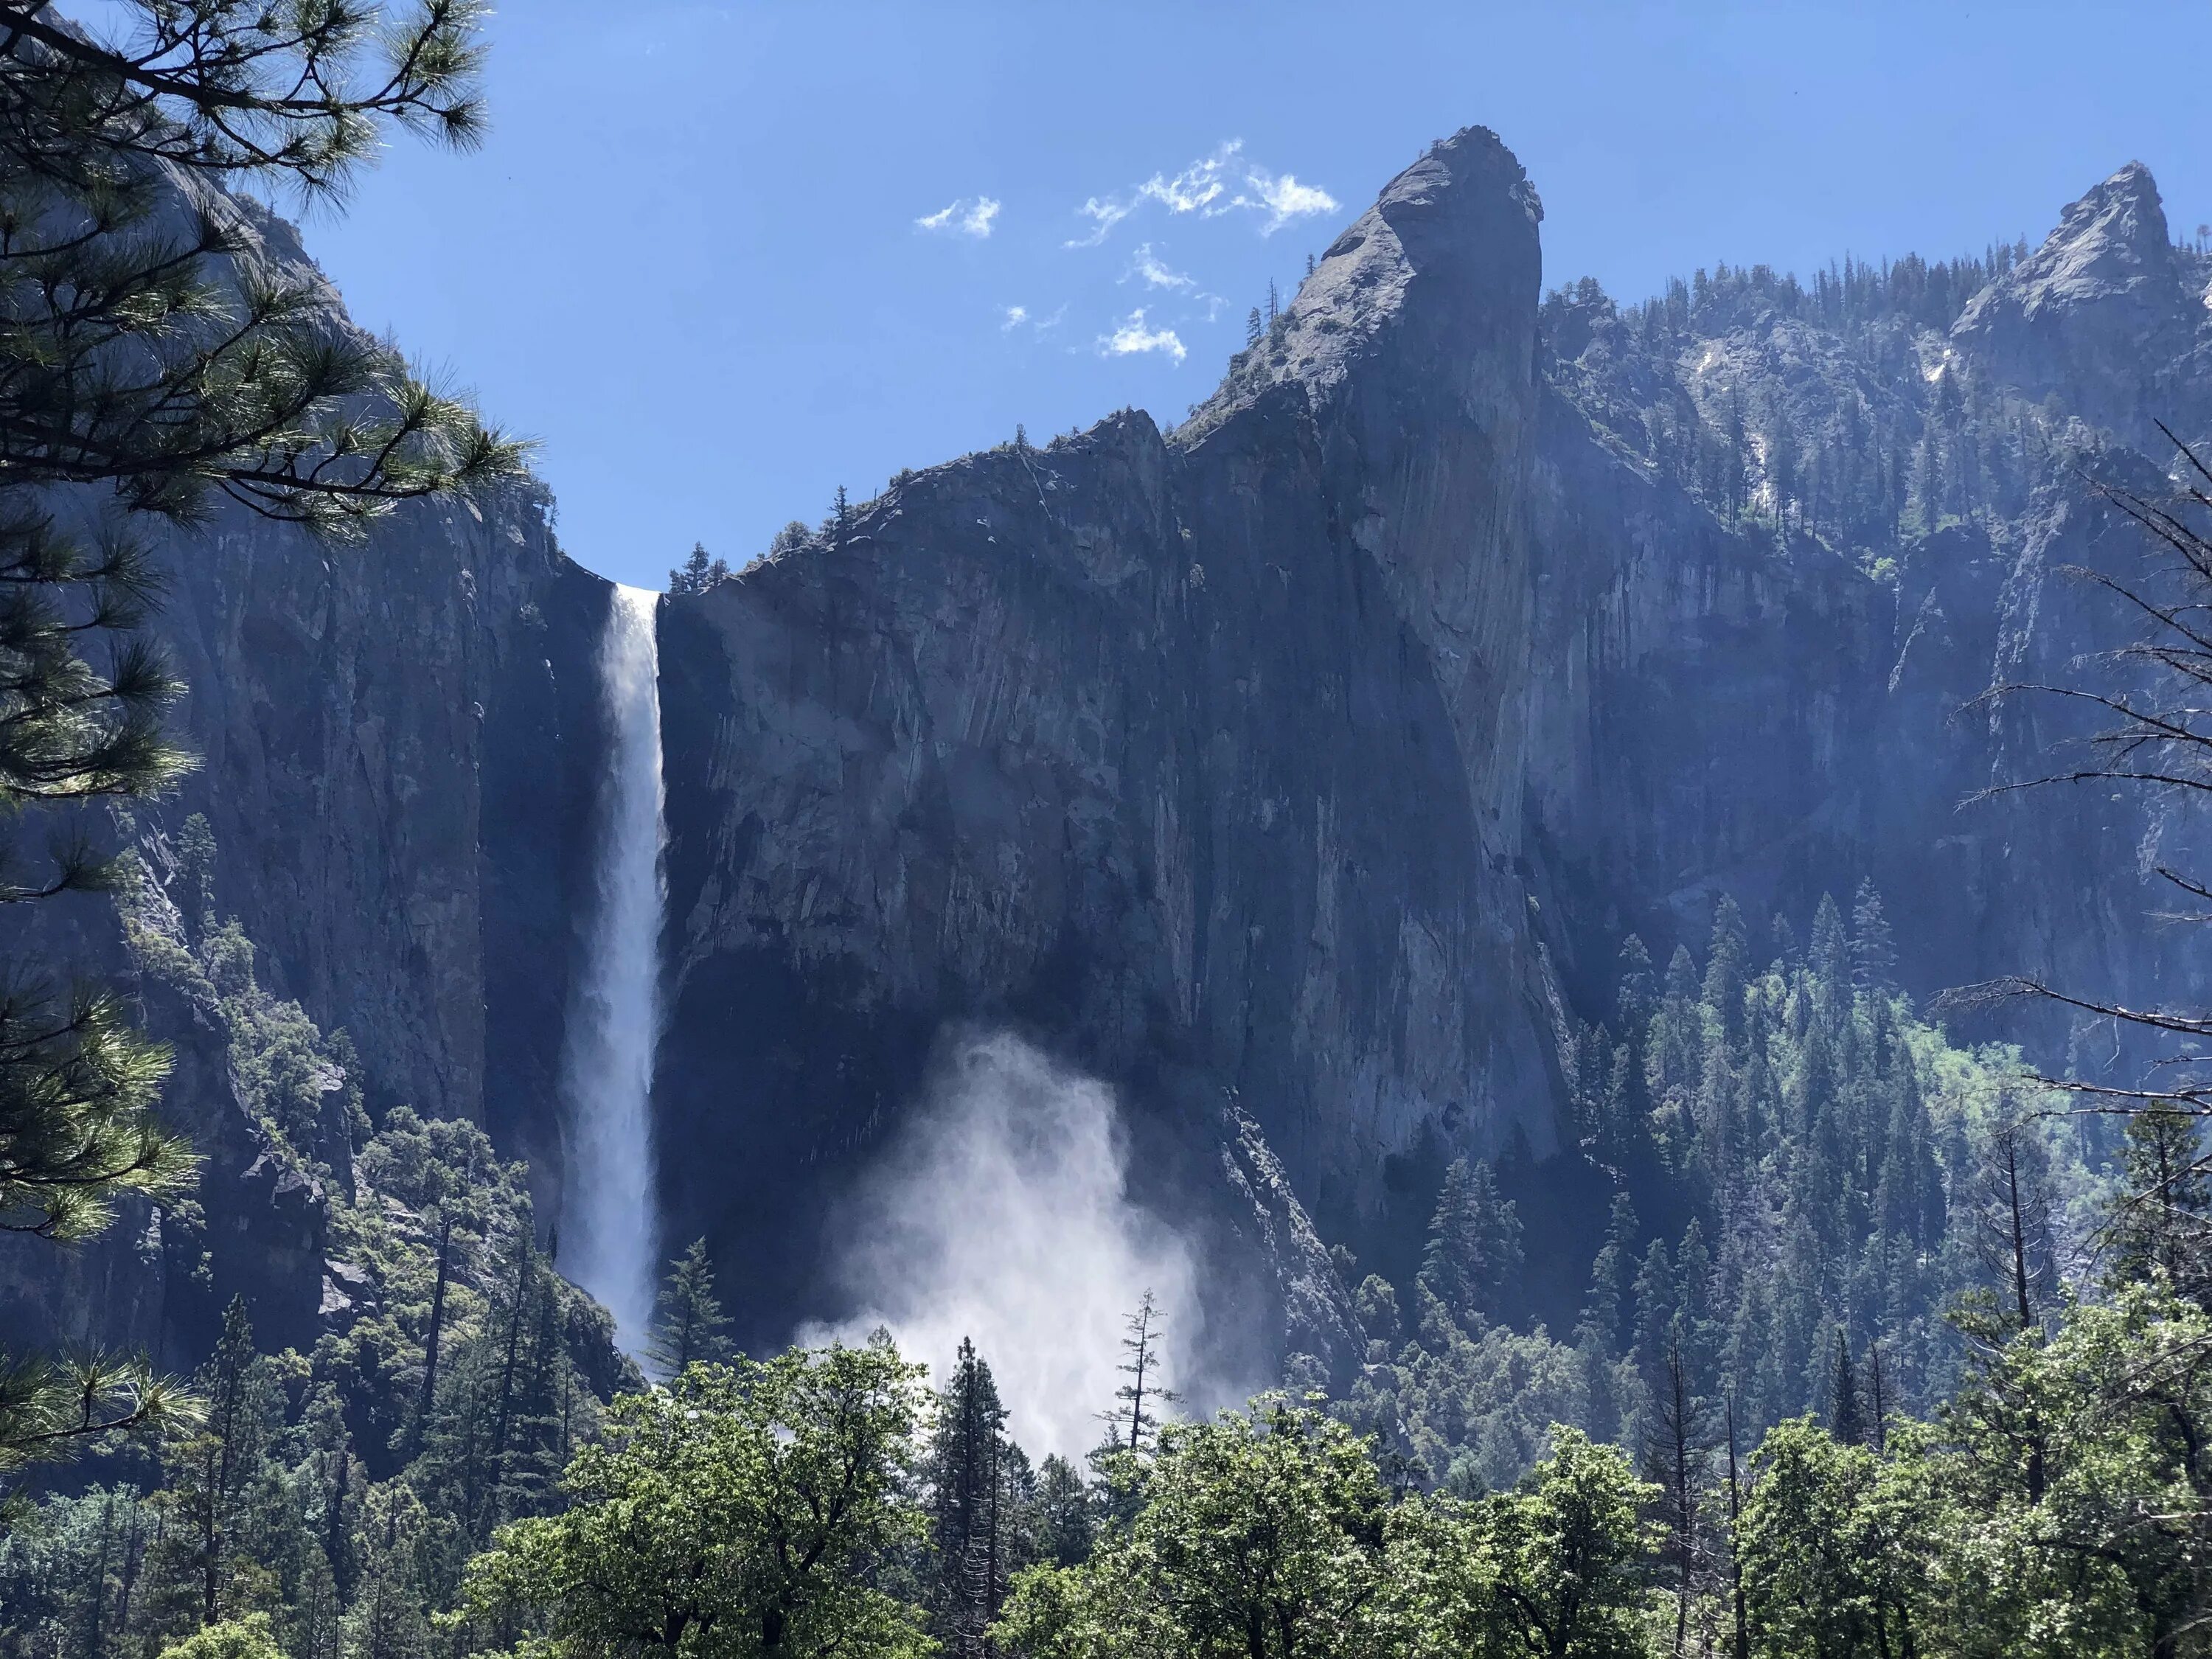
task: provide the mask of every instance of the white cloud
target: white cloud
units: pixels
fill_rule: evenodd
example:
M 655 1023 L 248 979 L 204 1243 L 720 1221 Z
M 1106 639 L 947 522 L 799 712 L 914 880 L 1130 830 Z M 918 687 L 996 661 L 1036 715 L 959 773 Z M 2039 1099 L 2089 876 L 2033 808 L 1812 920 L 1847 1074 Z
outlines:
M 980 240 L 989 238 L 1002 203 L 986 195 L 970 198 L 960 198 L 933 214 L 919 217 L 914 222 L 917 228 L 927 231 L 958 233 Z
M 1173 329 L 1155 328 L 1146 323 L 1145 308 L 1139 307 L 1109 336 L 1101 336 L 1097 343 L 1100 355 L 1118 356 L 1161 351 L 1179 365 L 1187 356 L 1187 349 Z
M 1222 143 L 1210 157 L 1194 162 L 1171 179 L 1158 173 L 1138 188 L 1140 196 L 1161 202 L 1175 213 L 1200 212 L 1205 216 L 1214 216 L 1227 208 L 1212 206 L 1225 192 L 1222 174 L 1242 148 L 1242 141 L 1231 139 Z
M 1001 332 L 1009 333 L 1025 329 L 1036 336 L 1042 336 L 1056 328 L 1065 317 L 1068 307 L 1065 301 L 1050 315 L 1040 318 L 1033 315 L 1026 307 L 1017 304 L 1002 307 Z
M 1070 248 L 1099 246 L 1116 225 L 1148 201 L 1159 204 L 1173 215 L 1194 214 L 1209 219 L 1242 210 L 1263 214 L 1262 235 L 1270 235 L 1295 219 L 1339 210 L 1340 203 L 1325 190 L 1243 161 L 1241 139 L 1224 140 L 1212 155 L 1193 162 L 1172 176 L 1157 173 L 1124 196 L 1089 198 L 1077 212 L 1093 222 L 1090 234 L 1065 242 Z M 1231 194 L 1233 179 L 1241 173 L 1243 185 Z
M 1261 234 L 1270 235 L 1293 219 L 1339 210 L 1340 204 L 1324 190 L 1299 183 L 1293 174 L 1273 175 L 1255 167 L 1247 173 L 1247 183 L 1256 194 L 1256 199 L 1239 195 L 1232 204 L 1266 210 L 1271 216 Z
M 1121 280 L 1125 283 L 1132 277 L 1141 277 L 1148 288 L 1176 290 L 1195 288 L 1194 279 L 1188 275 L 1174 271 L 1156 256 L 1152 244 L 1147 242 L 1138 246 L 1130 267 Z
M 1087 236 L 1068 240 L 1062 246 L 1070 248 L 1098 246 L 1115 225 L 1134 210 L 1134 204 L 1095 198 L 1089 198 L 1077 212 L 1094 221 L 1092 232 Z

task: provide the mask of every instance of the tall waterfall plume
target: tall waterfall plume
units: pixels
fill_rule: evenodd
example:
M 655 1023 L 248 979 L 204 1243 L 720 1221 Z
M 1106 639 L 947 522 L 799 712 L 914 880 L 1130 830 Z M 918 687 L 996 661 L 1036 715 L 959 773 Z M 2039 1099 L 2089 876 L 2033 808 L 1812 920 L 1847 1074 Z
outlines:
M 603 792 L 586 950 L 566 1022 L 562 1072 L 568 1139 L 563 1201 L 563 1269 L 613 1312 L 620 1345 L 633 1352 L 642 1346 L 653 1306 L 659 1242 L 649 1104 L 655 1052 L 662 1028 L 658 948 L 666 895 L 661 858 L 665 840 L 655 620 L 658 593 L 618 586 L 611 604 L 599 657 L 603 702 L 612 738 L 611 770 Z

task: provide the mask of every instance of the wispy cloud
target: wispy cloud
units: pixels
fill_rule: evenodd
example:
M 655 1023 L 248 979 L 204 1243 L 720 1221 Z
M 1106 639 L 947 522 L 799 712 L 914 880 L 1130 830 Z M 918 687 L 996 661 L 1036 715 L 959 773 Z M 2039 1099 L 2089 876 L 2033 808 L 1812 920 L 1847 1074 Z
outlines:
M 1246 182 L 1255 193 L 1254 198 L 1239 194 L 1231 205 L 1264 210 L 1271 216 L 1262 228 L 1262 235 L 1270 235 L 1294 219 L 1339 210 L 1340 204 L 1324 190 L 1299 183 L 1291 173 L 1276 176 L 1257 167 L 1247 171 Z
M 1009 333 L 1025 329 L 1040 337 L 1056 328 L 1065 318 L 1068 307 L 1064 302 L 1050 315 L 1040 318 L 1033 315 L 1026 307 L 1017 304 L 1002 307 L 1001 332 Z
M 1118 356 L 1157 352 L 1164 353 L 1179 365 L 1188 355 L 1186 347 L 1173 329 L 1154 327 L 1147 323 L 1146 308 L 1139 307 L 1109 335 L 1100 337 L 1097 344 L 1101 356 Z
M 1180 290 L 1195 289 L 1195 279 L 1188 275 L 1174 270 L 1157 257 L 1152 243 L 1147 242 L 1138 246 L 1129 268 L 1120 280 L 1125 283 L 1133 278 L 1141 278 L 1148 288 Z
M 1206 220 L 1242 210 L 1266 215 L 1261 234 L 1268 236 L 1295 219 L 1338 210 L 1340 204 L 1324 189 L 1299 182 L 1292 173 L 1276 173 L 1243 159 L 1243 141 L 1224 140 L 1211 155 L 1194 161 L 1172 175 L 1158 173 L 1124 193 L 1088 198 L 1076 212 L 1091 222 L 1089 233 L 1068 240 L 1063 246 L 1073 248 L 1100 246 L 1118 224 L 1147 203 L 1157 203 L 1172 215 L 1194 215 Z
M 1077 211 L 1079 216 L 1090 218 L 1094 222 L 1090 234 L 1068 240 L 1062 246 L 1071 248 L 1098 246 L 1116 224 L 1134 210 L 1134 203 L 1095 198 L 1087 200 Z
M 1230 204 L 1216 205 L 1227 190 L 1222 177 L 1242 149 L 1242 140 L 1225 140 L 1211 156 L 1194 162 L 1170 179 L 1157 173 L 1137 189 L 1139 196 L 1160 202 L 1174 213 L 1200 212 L 1203 216 L 1215 216 Z
M 930 232 L 963 234 L 980 240 L 989 238 L 1002 204 L 998 199 L 981 196 L 957 200 L 934 213 L 919 217 L 914 222 L 917 228 Z

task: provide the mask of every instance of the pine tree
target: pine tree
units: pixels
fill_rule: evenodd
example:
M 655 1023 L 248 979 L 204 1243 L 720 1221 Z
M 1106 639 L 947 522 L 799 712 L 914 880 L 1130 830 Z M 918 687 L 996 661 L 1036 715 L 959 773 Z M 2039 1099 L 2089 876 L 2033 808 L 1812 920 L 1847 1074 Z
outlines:
M 1125 1320 L 1125 1334 L 1121 1345 L 1126 1357 L 1116 1368 L 1132 1380 L 1115 1391 L 1121 1407 L 1104 1416 L 1115 1431 L 1109 1440 L 1131 1454 L 1146 1449 L 1158 1425 L 1148 1405 L 1174 1403 L 1180 1396 L 1166 1389 L 1159 1380 L 1164 1371 L 1160 1345 L 1163 1334 L 1154 1295 L 1149 1287 L 1142 1294 L 1137 1310 Z
M 1828 1387 L 1829 1431 L 1838 1442 L 1849 1445 L 1862 1445 L 1867 1439 L 1867 1426 L 1856 1370 L 1853 1364 L 1847 1335 L 1839 1326 L 1835 1333 Z
M 702 592 L 731 574 L 726 562 L 718 558 L 710 558 L 702 543 L 695 542 L 695 546 L 683 567 L 670 571 L 668 590 L 671 594 L 694 594 Z
M 715 1296 L 713 1270 L 703 1237 L 695 1241 L 682 1256 L 672 1260 L 662 1283 L 646 1346 L 646 1358 L 664 1378 L 672 1379 L 693 1363 L 720 1363 L 730 1358 L 732 1351 L 726 1335 L 730 1322 Z
M 1036 1505 L 1037 1543 L 1042 1558 L 1062 1567 L 1078 1565 L 1090 1556 L 1097 1530 L 1092 1495 L 1074 1465 L 1057 1455 L 1048 1455 L 1040 1468 Z
M 1728 1486 L 1731 1632 L 1730 1659 L 1750 1659 L 1748 1607 L 1741 1557 L 1736 1540 L 1741 1536 L 1742 1486 L 1740 1474 L 1736 1398 L 1732 1389 L 1726 1398 L 1724 1431 L 1726 1447 Z
M 1698 1526 L 1710 1438 L 1706 1410 L 1696 1394 L 1679 1340 L 1669 1342 L 1662 1364 L 1651 1387 L 1644 1442 L 1645 1474 L 1660 1493 L 1660 1518 L 1668 1535 L 1663 1557 L 1674 1578 L 1675 1627 L 1673 1653 L 1680 1659 L 1686 1655 L 1689 1611 L 1701 1562 Z
M 1745 984 L 1750 970 L 1749 945 L 1741 913 L 1732 896 L 1723 892 L 1716 903 L 1706 967 L 1702 987 L 1702 1000 L 1719 1017 L 1725 1036 L 1732 1042 L 1740 1042 L 1743 1033 Z
M 1633 1251 L 1639 1228 L 1632 1201 L 1625 1191 L 1613 1197 L 1605 1240 L 1594 1261 L 1580 1326 L 1596 1338 L 1603 1352 L 1609 1356 L 1619 1352 L 1625 1318 L 1628 1311 L 1634 1259 Z
M 2207 1251 L 2208 1237 L 2212 1237 L 2212 1182 L 2208 1181 L 2203 1139 L 2195 1115 L 2162 1103 L 2129 1114 L 2120 1152 L 2123 1193 L 2106 1226 L 2105 1242 L 2111 1254 L 2110 1276 L 2115 1284 L 2135 1282 L 2160 1273 L 2179 1293 L 2204 1301 L 2212 1254 Z
M 1686 947 L 1678 946 L 1670 960 L 1662 995 L 1650 1019 L 1645 1048 L 1645 1081 L 1655 1108 L 1667 1107 L 1680 1112 L 1698 1082 L 1703 1062 L 1704 1026 L 1697 971 Z
M 1431 1223 L 1419 1280 L 1462 1325 L 1474 1326 L 1495 1315 L 1510 1296 L 1522 1261 L 1516 1206 L 1500 1198 L 1491 1166 L 1459 1158 L 1449 1167 Z
M 228 1595 L 238 1556 L 246 1544 L 244 1520 L 249 1496 L 262 1474 L 272 1426 L 273 1401 L 268 1363 L 257 1353 L 243 1297 L 234 1297 L 225 1311 L 222 1335 L 211 1357 L 195 1376 L 195 1389 L 204 1403 L 204 1419 L 198 1432 L 175 1447 L 169 1462 L 170 1484 L 183 1524 L 173 1534 L 172 1552 L 181 1581 L 191 1585 L 199 1624 L 212 1626 L 233 1608 Z
M 1264 337 L 1266 324 L 1259 307 L 1255 307 L 1249 312 L 1246 327 L 1246 344 L 1248 348 L 1256 347 Z
M 1637 1272 L 1634 1285 L 1635 1356 L 1640 1370 L 1646 1377 L 1656 1374 L 1671 1339 L 1671 1329 L 1680 1308 L 1681 1292 L 1674 1266 L 1663 1237 L 1653 1239 Z
M 1651 961 L 1646 948 L 1638 936 L 1632 933 L 1624 939 L 1620 947 L 1616 1014 L 1622 1030 L 1628 1033 L 1638 1033 L 1647 1023 L 1656 1003 L 1656 989 Z
M 928 1459 L 935 1578 L 930 1596 L 933 1626 L 948 1651 L 962 1659 L 978 1659 L 991 1650 L 985 1633 L 1004 1602 L 1013 1565 L 1007 1486 L 1011 1449 L 1003 1433 L 1006 1419 L 988 1365 L 963 1337 L 951 1375 L 942 1394 Z
M 1889 928 L 1878 893 L 1869 878 L 1862 881 L 1855 898 L 1850 952 L 1853 985 L 1861 991 L 1877 993 L 1891 990 L 1896 960 Z
M 469 143 L 479 130 L 475 9 L 441 5 L 403 22 L 373 5 L 288 10 L 211 1 L 181 7 L 141 3 L 120 8 L 127 43 L 38 6 L 7 16 L 4 116 L 0 116 L 0 216 L 12 228 L 0 274 L 0 819 L 100 796 L 150 794 L 176 779 L 186 761 L 161 728 L 179 686 L 143 631 L 160 587 L 139 526 L 203 520 L 216 500 L 319 530 L 343 531 L 411 498 L 484 487 L 515 470 L 520 452 L 413 379 L 389 349 L 328 316 L 315 274 L 253 258 L 253 216 L 218 187 L 290 185 L 331 201 L 392 122 Z M 118 995 L 94 983 L 64 990 L 35 952 L 19 951 L 0 1005 L 0 1227 L 62 1238 L 99 1231 L 121 1194 L 173 1197 L 189 1176 L 189 1158 L 152 1111 L 168 1057 L 137 1032 Z M 0 1470 L 149 1424 L 174 1394 L 134 1389 L 112 1365 L 86 1391 L 65 1366 L 0 1358 Z M 114 887 L 136 872 L 71 835 L 45 868 L 0 872 L 0 905 Z M 74 486 L 90 511 L 64 515 L 54 492 Z M 180 174 L 218 188 L 180 190 Z M 389 53 L 383 73 L 362 60 Z
M 1851 984 L 1851 948 L 1843 934 L 1843 911 L 1837 910 L 1835 894 L 1820 894 L 1820 905 L 1812 916 L 1812 947 L 1804 959 L 1826 995 L 1835 998 Z

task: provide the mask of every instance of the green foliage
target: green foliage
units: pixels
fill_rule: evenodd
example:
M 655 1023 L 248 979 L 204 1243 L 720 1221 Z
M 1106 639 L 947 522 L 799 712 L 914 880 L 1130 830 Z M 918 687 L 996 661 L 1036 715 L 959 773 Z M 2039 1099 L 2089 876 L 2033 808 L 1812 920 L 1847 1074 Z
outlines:
M 1080 1566 L 1039 1566 L 1023 1575 L 994 1637 L 1034 1659 L 1123 1659 L 1123 1656 L 1218 1656 L 1219 1659 L 1297 1659 L 1300 1654 L 1570 1656 L 1581 1659 L 1639 1652 L 1649 1538 L 1638 1510 L 1653 1497 L 1617 1452 L 1565 1428 L 1518 1489 L 1471 1503 L 1394 1492 L 1383 1482 L 1370 1447 L 1324 1413 L 1276 1398 L 1206 1424 L 1170 1425 L 1140 1479 L 1141 1502 L 1128 1528 L 1109 1534 Z
M 1446 1171 L 1422 1266 L 1402 1317 L 1395 1289 L 1372 1279 L 1353 1295 L 1370 1340 L 1369 1362 L 1335 1408 L 1456 1492 L 1502 1490 L 1534 1463 L 1555 1420 L 1631 1447 L 1647 1448 L 1656 1429 L 1672 1353 L 1680 1356 L 1691 1416 L 1717 1422 L 1730 1401 L 1746 1451 L 1766 1426 L 1806 1413 L 1836 1418 L 1854 1436 L 1873 1433 L 1868 1391 L 1878 1370 L 1886 1413 L 1925 1413 L 1954 1386 L 1967 1348 L 1948 1315 L 1960 1295 L 2009 1283 L 1996 1170 L 2012 1157 L 2033 1236 L 2025 1243 L 2031 1300 L 2051 1306 L 2057 1264 L 2087 1249 L 2100 1192 L 2081 1133 L 2027 1080 L 2010 1050 L 1956 1048 L 1893 988 L 1892 948 L 1878 894 L 1862 884 L 1849 923 L 1832 900 L 1820 905 L 1802 956 L 1785 943 L 1763 969 L 1735 905 L 1721 901 L 1703 961 L 1678 948 L 1661 974 L 1638 939 L 1623 945 L 1616 1029 L 1585 1024 L 1573 1047 L 1568 1131 L 1589 1172 L 1614 1188 L 1570 1343 L 1534 1322 L 1514 1323 L 1520 1218 L 1483 1165 L 1456 1162 Z M 2185 1175 L 2186 1146 L 2170 1142 L 2172 1204 L 2140 1216 L 2130 1249 L 2151 1248 L 2146 1226 L 2186 1233 L 2204 1200 Z M 1645 1225 L 1645 1214 L 1672 1218 L 1664 1233 Z
M 1737 1532 L 1737 1547 L 1747 1586 L 1750 1628 L 1756 1652 L 1764 1655 L 1805 1655 L 1818 1659 L 1893 1653 L 1911 1640 L 1912 1582 L 1917 1574 L 1914 1532 L 1901 1525 L 1889 1468 L 1865 1447 L 1844 1443 L 1804 1419 L 1771 1431 L 1753 1462 L 1753 1480 Z
M 1553 379 L 1620 451 L 1637 459 L 1651 477 L 1691 494 L 1730 531 L 1758 531 L 1784 554 L 1815 540 L 1876 572 L 1914 537 L 1961 522 L 2023 511 L 2033 489 L 2061 466 L 2069 438 L 2063 413 L 1954 362 L 1931 374 L 1945 333 L 1978 289 L 2026 256 L 2025 246 L 1996 246 L 1981 257 L 1931 263 L 1914 256 L 1875 266 L 1848 259 L 1802 282 L 1760 265 L 1700 270 L 1645 304 L 1619 308 L 1590 278 L 1547 295 L 1540 319 Z
M 215 498 L 325 531 L 360 525 L 405 500 L 478 487 L 514 471 L 520 453 L 335 313 L 313 268 L 268 257 L 258 210 L 222 191 L 240 176 L 334 198 L 391 122 L 465 141 L 477 131 L 477 6 L 436 0 L 397 16 L 375 5 L 270 7 L 240 0 L 133 0 L 117 9 L 130 34 L 106 39 L 41 6 L 10 8 L 0 52 L 0 830 L 33 810 L 161 791 L 187 768 L 161 724 L 180 687 L 143 632 L 161 587 L 136 524 L 200 520 Z M 0 986 L 0 1227 L 64 1239 L 98 1231 L 125 1194 L 175 1201 L 189 1186 L 190 1158 L 154 1112 L 167 1054 L 138 1034 L 107 987 L 71 984 L 35 949 L 21 949 Z M 61 1402 L 47 1389 L 58 1370 L 0 1358 L 0 1466 L 56 1456 L 150 1421 L 142 1410 Z M 95 854 L 82 823 L 68 823 L 35 873 L 0 859 L 0 905 L 117 887 L 129 866 Z M 266 1092 L 295 1089 L 298 1078 L 250 1079 Z
M 1088 1561 L 1075 1567 L 1039 1566 L 1023 1575 L 995 1637 L 1035 1659 L 1152 1655 L 1274 1659 L 1358 1650 L 1364 1644 L 1384 1577 L 1389 1498 L 1365 1451 L 1347 1429 L 1316 1411 L 1277 1401 L 1203 1424 L 1170 1424 L 1140 1480 L 1141 1504 L 1130 1528 L 1105 1536 Z
M 1461 1324 L 1477 1328 L 1510 1296 L 1522 1265 L 1521 1230 L 1514 1202 L 1500 1198 L 1491 1165 L 1461 1159 L 1449 1165 L 1430 1227 L 1419 1281 Z
M 197 1169 L 189 1152 L 155 1115 L 159 1090 L 170 1068 L 170 1052 L 138 1032 L 119 994 L 83 985 L 59 996 L 32 980 L 0 987 L 0 1229 L 62 1241 L 82 1239 L 103 1230 L 126 1194 L 170 1200 L 190 1191 Z
M 202 1628 L 183 1640 L 162 1649 L 161 1659 L 290 1659 L 276 1639 L 267 1613 L 256 1613 L 235 1620 L 226 1620 Z
M 470 1565 L 466 1588 L 469 1626 L 480 1641 L 503 1645 L 522 1629 L 543 1632 L 544 1653 L 921 1654 L 932 1647 L 912 1610 L 865 1582 L 868 1566 L 926 1535 L 922 1516 L 902 1501 L 923 1404 L 917 1368 L 902 1361 L 886 1342 L 787 1352 L 771 1360 L 691 1367 L 667 1390 L 624 1397 L 609 1413 L 605 1441 L 581 1451 L 562 1483 L 571 1506 L 560 1515 L 517 1522 L 501 1529 L 495 1547 Z
M 714 1294 L 713 1271 L 703 1237 L 694 1242 L 683 1256 L 672 1261 L 660 1288 L 646 1348 L 646 1359 L 663 1378 L 673 1378 L 695 1363 L 720 1363 L 732 1357 L 726 1334 L 728 1322 Z
M 987 1650 L 987 1632 L 1005 1599 L 1013 1573 L 1033 1552 L 1022 1528 L 1022 1512 L 1034 1484 L 1025 1457 L 1004 1431 L 1006 1415 L 988 1365 L 964 1338 L 938 1405 L 925 1465 L 929 1490 L 933 1568 L 927 1595 L 933 1634 L 956 1656 L 982 1656 Z
M 1638 1512 L 1657 1498 L 1656 1488 L 1638 1480 L 1619 1449 L 1595 1443 L 1571 1428 L 1555 1429 L 1553 1449 L 1512 1494 L 1489 1500 L 1480 1513 L 1496 1564 L 1495 1617 L 1506 1633 L 1505 1651 L 1579 1659 L 1640 1652 L 1638 1613 L 1648 1576 L 1646 1559 L 1653 1540 Z
M 684 567 L 670 570 L 667 591 L 672 595 L 702 593 L 722 580 L 729 579 L 732 574 L 726 561 L 718 557 L 710 558 L 702 542 L 696 544 Z

